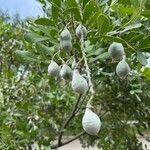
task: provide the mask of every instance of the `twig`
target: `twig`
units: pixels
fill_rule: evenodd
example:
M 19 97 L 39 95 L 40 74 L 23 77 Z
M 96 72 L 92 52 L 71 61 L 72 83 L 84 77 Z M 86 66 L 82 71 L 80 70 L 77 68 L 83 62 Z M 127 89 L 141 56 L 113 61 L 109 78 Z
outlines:
M 51 149 L 54 149 L 65 145 L 68 144 L 77 139 L 86 133 L 84 132 L 86 131 L 84 131 L 80 133 L 74 137 L 67 141 L 62 142 L 61 145 L 56 144 L 51 146 Z
M 84 41 L 83 32 L 81 35 L 81 41 L 80 39 L 81 45 L 81 49 L 84 61 L 85 66 L 88 79 L 89 87 L 89 91 L 91 94 L 91 95 L 87 103 L 87 107 L 91 107 L 91 101 L 93 98 L 95 93 L 91 79 L 91 71 L 88 65 L 87 59 L 84 49 Z
M 82 96 L 82 94 L 80 94 L 74 106 L 70 115 L 66 121 L 63 126 L 63 129 L 65 129 L 68 125 L 75 115 L 76 110 L 78 107 L 78 105 Z M 61 131 L 61 132 L 58 138 L 58 145 L 62 145 L 62 142 L 61 142 L 64 131 Z
M 87 97 L 89 93 L 89 89 L 84 96 L 82 100 L 79 105 L 81 106 L 79 107 L 78 108 L 75 113 L 77 114 L 80 110 L 83 104 Z

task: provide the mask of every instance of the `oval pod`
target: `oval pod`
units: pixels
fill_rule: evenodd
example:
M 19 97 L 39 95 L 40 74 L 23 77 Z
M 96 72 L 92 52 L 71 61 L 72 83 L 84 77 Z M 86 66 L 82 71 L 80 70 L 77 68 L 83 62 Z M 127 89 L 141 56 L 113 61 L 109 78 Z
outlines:
M 119 77 L 121 78 L 125 78 L 129 73 L 130 72 L 130 68 L 127 62 L 123 59 L 124 60 L 121 60 L 118 64 L 116 68 L 116 72 Z
M 82 126 L 83 128 L 88 134 L 93 135 L 97 135 L 100 130 L 101 124 L 100 118 L 93 112 L 88 108 L 86 108 L 84 115 L 82 119 Z
M 87 35 L 87 29 L 85 28 L 86 27 L 81 24 L 80 23 L 76 29 L 76 35 L 80 40 L 83 33 L 83 37 L 84 39 Z
M 68 65 L 64 64 L 61 69 L 60 71 L 60 75 L 63 79 L 67 80 L 71 80 L 72 78 L 72 70 Z
M 69 41 L 65 40 L 67 41 L 60 41 L 60 45 L 61 49 L 63 49 L 67 51 L 67 52 L 71 51 L 72 47 L 72 42 L 68 40 Z
M 60 35 L 60 39 L 64 41 L 64 40 L 68 40 L 66 41 L 70 40 L 71 42 L 72 38 L 72 37 L 68 29 L 65 27 L 63 31 L 62 31 Z
M 76 92 L 81 94 L 85 93 L 88 89 L 88 84 L 85 78 L 80 75 L 78 70 L 76 68 L 73 72 L 72 85 L 72 89 Z
M 125 54 L 123 45 L 120 43 L 114 42 L 109 46 L 108 51 L 108 52 L 110 56 L 113 60 L 121 60 Z
M 58 65 L 55 61 L 51 60 L 51 62 L 48 67 L 48 74 L 52 76 L 59 76 L 60 69 Z

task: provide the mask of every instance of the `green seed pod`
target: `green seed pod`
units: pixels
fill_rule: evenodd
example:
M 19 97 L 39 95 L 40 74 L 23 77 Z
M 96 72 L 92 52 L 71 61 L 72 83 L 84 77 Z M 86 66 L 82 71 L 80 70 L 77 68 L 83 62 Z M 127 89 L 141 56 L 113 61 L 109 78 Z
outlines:
M 130 68 L 127 62 L 123 59 L 124 60 L 121 60 L 118 64 L 116 68 L 116 72 L 119 77 L 121 78 L 125 78 L 129 73 L 130 72 Z
M 63 79 L 68 80 L 72 80 L 72 74 L 73 74 L 72 70 L 68 65 L 64 64 L 61 69 L 60 71 L 60 75 Z
M 48 67 L 48 74 L 52 76 L 59 76 L 60 69 L 58 65 L 55 61 L 51 60 L 51 62 Z
M 88 89 L 88 84 L 85 78 L 80 75 L 78 70 L 76 68 L 73 72 L 72 87 L 72 89 L 76 92 L 81 94 L 85 93 Z
M 72 42 L 69 40 L 63 40 L 65 41 L 60 41 L 60 48 L 66 50 L 68 52 L 70 52 L 72 48 Z
M 82 124 L 83 128 L 88 134 L 93 135 L 97 135 L 100 130 L 101 126 L 101 122 L 99 117 L 93 112 L 88 108 L 86 108 L 85 113 L 82 120 Z
M 72 39 L 72 37 L 68 29 L 65 27 L 65 29 L 61 32 L 60 36 L 60 40 L 65 41 L 63 40 L 71 41 Z
M 80 24 L 80 26 L 79 24 L 77 28 L 76 29 L 76 36 L 80 39 L 81 39 L 81 35 L 82 37 L 82 34 L 84 39 L 87 35 L 87 29 L 84 27 L 86 26 L 84 26 Z
M 114 42 L 109 46 L 108 51 L 108 52 L 110 56 L 113 60 L 119 60 L 123 59 L 123 57 L 125 54 L 123 45 L 120 43 Z

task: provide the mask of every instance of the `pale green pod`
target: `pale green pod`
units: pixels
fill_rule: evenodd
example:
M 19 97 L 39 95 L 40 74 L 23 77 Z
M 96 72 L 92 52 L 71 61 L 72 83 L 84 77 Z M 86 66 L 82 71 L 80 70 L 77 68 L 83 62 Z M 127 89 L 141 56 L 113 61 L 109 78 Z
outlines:
M 52 60 L 48 67 L 48 74 L 52 76 L 59 76 L 60 69 L 58 65 L 55 61 Z
M 65 40 L 67 41 L 60 41 L 60 45 L 61 49 L 63 49 L 68 52 L 70 52 L 72 49 L 72 42 L 68 40 L 69 41 Z
M 84 27 L 86 26 L 84 26 L 80 24 L 79 24 L 77 28 L 76 29 L 76 35 L 80 40 L 82 35 L 83 35 L 83 38 L 86 38 L 87 34 L 87 29 Z
M 65 40 L 70 41 L 72 40 L 72 38 L 71 33 L 69 31 L 65 26 L 65 29 L 61 32 L 60 36 L 60 40 L 65 41 L 63 40 L 67 41 Z
M 99 117 L 95 113 L 90 110 L 92 109 L 86 108 L 84 115 L 82 119 L 82 126 L 83 128 L 88 134 L 93 135 L 97 135 L 100 130 L 101 126 L 101 122 Z
M 130 68 L 127 62 L 123 59 L 118 63 L 118 64 L 116 68 L 116 72 L 117 74 L 120 78 L 124 78 L 129 74 L 130 70 Z
M 85 93 L 88 89 L 88 84 L 85 78 L 79 74 L 79 72 L 76 68 L 73 72 L 72 87 L 72 89 L 76 92 L 81 94 Z
M 120 43 L 114 42 L 109 46 L 108 51 L 108 52 L 110 56 L 113 60 L 119 60 L 123 59 L 123 57 L 125 54 L 123 45 Z
M 68 65 L 64 64 L 61 69 L 60 71 L 60 75 L 63 79 L 68 80 L 72 80 L 72 76 L 73 72 L 72 70 Z

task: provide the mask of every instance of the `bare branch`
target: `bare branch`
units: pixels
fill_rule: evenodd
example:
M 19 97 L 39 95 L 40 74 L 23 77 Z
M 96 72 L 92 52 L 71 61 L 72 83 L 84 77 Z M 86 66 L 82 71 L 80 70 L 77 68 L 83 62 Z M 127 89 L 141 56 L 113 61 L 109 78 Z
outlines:
M 70 115 L 66 121 L 63 126 L 63 130 L 64 129 L 68 126 L 70 122 L 73 118 L 75 115 L 76 110 L 78 107 L 78 105 L 82 96 L 82 94 L 80 94 L 74 106 Z M 61 132 L 58 138 L 58 145 L 61 145 L 61 142 L 64 131 L 61 131 Z
M 84 48 L 85 50 L 85 46 L 83 34 L 82 32 L 80 43 L 81 41 L 81 48 L 82 54 L 84 61 L 85 69 L 87 74 L 89 86 L 89 91 L 91 94 L 91 95 L 87 103 L 87 107 L 91 107 L 91 102 L 93 98 L 95 93 L 93 85 L 91 79 L 91 71 L 89 67 L 86 55 Z
M 62 142 L 61 145 L 57 144 L 51 146 L 51 149 L 55 149 L 56 148 L 61 147 L 72 142 L 80 137 L 85 134 L 85 131 L 84 131 L 80 133 L 79 134 L 72 138 L 67 141 Z

